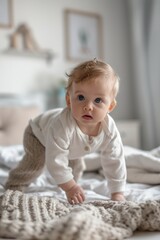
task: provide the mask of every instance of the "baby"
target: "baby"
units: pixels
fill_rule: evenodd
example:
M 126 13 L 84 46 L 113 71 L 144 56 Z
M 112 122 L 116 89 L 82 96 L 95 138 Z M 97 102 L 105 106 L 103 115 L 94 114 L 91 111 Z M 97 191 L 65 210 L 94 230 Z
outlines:
M 66 90 L 66 108 L 49 110 L 34 119 L 30 121 L 24 132 L 24 147 L 25 153 L 23 158 L 17 167 L 10 172 L 5 188 L 22 191 L 42 173 L 45 163 L 49 172 L 61 189 L 65 191 L 69 203 L 74 204 L 82 203 L 85 199 L 85 194 L 83 189 L 77 183 L 78 178 L 80 177 L 83 171 L 83 157 L 87 154 L 97 151 L 101 153 L 101 162 L 104 173 L 107 180 L 111 199 L 117 201 L 125 201 L 124 195 L 126 180 L 126 169 L 122 142 L 118 131 L 114 121 L 109 114 L 116 106 L 116 98 L 119 88 L 119 78 L 110 65 L 95 59 L 93 60 L 84 62 L 75 67 L 68 76 L 68 84 Z

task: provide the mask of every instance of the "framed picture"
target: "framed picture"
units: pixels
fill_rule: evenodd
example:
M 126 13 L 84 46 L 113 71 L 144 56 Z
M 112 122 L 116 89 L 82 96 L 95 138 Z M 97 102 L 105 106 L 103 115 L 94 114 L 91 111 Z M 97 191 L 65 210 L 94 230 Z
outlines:
M 3 28 L 8 28 L 12 27 L 12 0 L 0 0 L 0 27 Z
M 102 58 L 102 23 L 101 16 L 97 14 L 80 11 L 74 10 L 67 10 L 69 9 L 65 10 L 65 39 L 66 55 L 66 59 L 75 61 L 76 60 L 85 60 L 93 58 Z

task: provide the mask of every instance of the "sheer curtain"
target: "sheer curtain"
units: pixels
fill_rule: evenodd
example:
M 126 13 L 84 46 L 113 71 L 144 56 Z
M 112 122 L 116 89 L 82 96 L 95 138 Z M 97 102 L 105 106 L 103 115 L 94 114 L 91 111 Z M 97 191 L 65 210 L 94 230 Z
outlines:
M 142 148 L 149 150 L 158 146 L 160 146 L 160 0 L 127 0 L 129 21 L 130 25 L 131 43 L 131 47 L 132 71 L 132 86 L 134 90 L 134 106 L 136 115 L 140 120 L 141 124 L 142 140 Z

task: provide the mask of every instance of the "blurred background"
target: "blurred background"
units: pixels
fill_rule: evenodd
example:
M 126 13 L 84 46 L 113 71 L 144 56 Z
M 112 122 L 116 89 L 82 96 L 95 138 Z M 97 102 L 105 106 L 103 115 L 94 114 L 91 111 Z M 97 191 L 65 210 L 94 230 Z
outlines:
M 159 108 L 160 98 L 160 49 L 159 45 L 160 41 L 160 0 L 68 0 L 12 0 L 9 13 L 6 9 L 6 5 L 10 5 L 10 0 L 0 0 L 0 95 L 13 94 L 27 95 L 31 93 L 35 96 L 40 96 L 46 109 L 64 106 L 66 73 L 83 60 L 95 57 L 107 62 L 113 67 L 120 77 L 120 91 L 117 99 L 118 105 L 112 114 L 115 120 L 123 120 L 136 119 L 140 121 L 142 136 L 142 148 L 149 149 L 160 145 L 160 112 Z M 83 45 L 84 54 L 77 52 L 79 44 Z M 80 35 L 76 38 L 75 34 L 78 28 L 82 30 Z M 86 47 L 91 48 L 91 50 L 87 52 Z

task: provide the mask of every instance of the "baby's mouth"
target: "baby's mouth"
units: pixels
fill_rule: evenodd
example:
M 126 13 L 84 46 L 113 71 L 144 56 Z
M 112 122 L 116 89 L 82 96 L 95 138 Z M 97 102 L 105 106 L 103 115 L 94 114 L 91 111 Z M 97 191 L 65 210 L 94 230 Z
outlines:
M 82 118 L 88 120 L 92 120 L 94 118 L 90 115 L 83 115 Z

